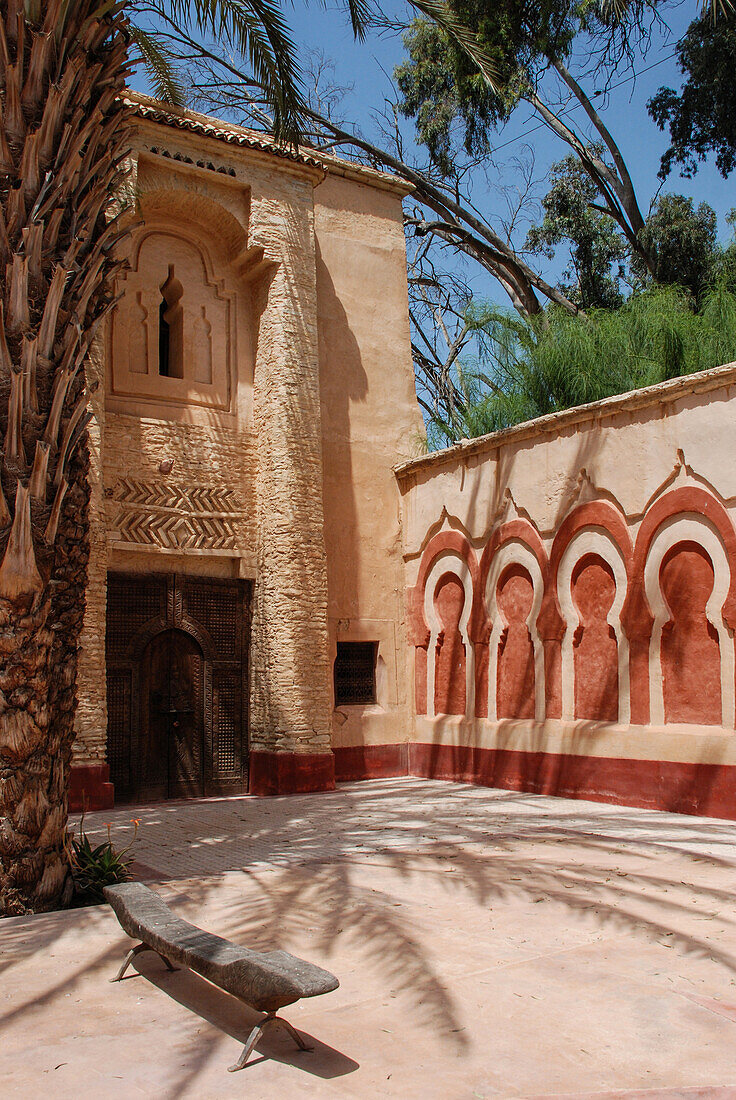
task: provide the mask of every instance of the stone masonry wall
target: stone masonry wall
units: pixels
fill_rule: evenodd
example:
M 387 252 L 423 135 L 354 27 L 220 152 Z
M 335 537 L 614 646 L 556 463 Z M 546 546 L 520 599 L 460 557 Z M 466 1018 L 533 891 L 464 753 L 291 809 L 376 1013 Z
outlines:
M 327 589 L 322 490 L 322 463 L 312 182 L 286 178 L 273 180 L 266 192 L 252 192 L 253 242 L 263 246 L 269 259 L 279 263 L 260 287 L 260 319 L 254 383 L 254 429 L 258 440 L 257 485 L 258 531 L 258 574 L 253 611 L 251 661 L 251 749 L 317 753 L 330 751 L 331 697 L 327 626 Z
M 207 427 L 107 413 L 105 447 L 106 524 L 112 546 L 119 553 L 129 550 L 161 556 L 185 551 L 192 573 L 208 573 L 207 560 L 214 555 L 240 559 L 252 568 L 255 545 L 253 446 L 250 433 L 239 432 L 219 426 Z M 191 521 L 192 534 L 184 526 L 171 538 L 166 525 L 172 513 Z M 166 460 L 174 462 L 170 473 L 162 473 L 159 466 Z
M 144 225 L 131 242 L 131 256 L 140 257 L 136 242 L 160 234 L 159 252 L 130 273 L 130 324 L 148 326 L 146 366 L 121 321 L 107 344 L 107 405 L 93 429 L 93 540 L 89 598 L 80 661 L 77 764 L 105 759 L 105 577 L 108 570 L 183 572 L 254 579 L 250 660 L 250 748 L 261 753 L 300 754 L 300 767 L 324 767 L 331 748 L 333 709 L 331 668 L 336 629 L 379 640 L 379 703 L 371 716 L 374 740 L 405 738 L 406 677 L 396 665 L 396 641 L 402 631 L 398 505 L 390 467 L 413 448 L 420 425 L 411 382 L 400 189 L 368 171 L 329 161 L 336 177 L 322 193 L 319 227 L 315 223 L 315 190 L 326 174 L 314 160 L 220 141 L 205 134 L 159 124 L 153 112 L 140 120 L 133 170 Z M 150 327 L 165 262 L 187 283 L 198 242 L 206 262 L 200 282 L 212 308 L 235 310 L 229 345 L 230 381 L 222 381 L 223 356 L 213 341 L 215 377 L 188 400 L 185 395 L 188 373 L 157 377 Z M 352 356 L 355 378 L 368 378 L 371 400 L 356 390 L 345 404 L 346 349 Z M 350 561 L 344 561 L 340 521 L 347 502 L 352 517 Z M 333 627 L 328 631 L 327 552 L 334 560 L 331 584 Z M 330 493 L 330 546 L 326 549 L 323 493 Z M 340 479 L 356 481 L 354 500 L 346 500 Z M 389 509 L 390 525 L 376 544 L 376 528 Z M 324 477 L 323 442 L 329 451 L 330 473 Z M 117 331 L 123 369 L 115 373 Z M 391 370 L 391 388 L 383 388 L 379 374 Z M 355 469 L 339 469 L 355 452 Z M 322 402 L 330 403 L 324 424 Z

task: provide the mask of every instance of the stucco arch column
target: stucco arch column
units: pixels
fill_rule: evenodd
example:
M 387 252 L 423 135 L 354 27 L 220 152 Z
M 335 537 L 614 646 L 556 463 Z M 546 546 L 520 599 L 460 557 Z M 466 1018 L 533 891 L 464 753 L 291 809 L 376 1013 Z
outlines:
M 327 625 L 327 580 L 322 489 L 323 484 L 318 359 L 316 273 L 311 179 L 292 177 L 279 193 L 254 198 L 250 223 L 254 228 L 253 244 L 264 245 L 269 267 L 253 289 L 259 319 L 254 378 L 254 430 L 257 459 L 256 494 L 258 517 L 257 560 L 250 661 L 251 792 L 271 794 L 334 788 L 334 759 L 331 749 L 332 698 Z

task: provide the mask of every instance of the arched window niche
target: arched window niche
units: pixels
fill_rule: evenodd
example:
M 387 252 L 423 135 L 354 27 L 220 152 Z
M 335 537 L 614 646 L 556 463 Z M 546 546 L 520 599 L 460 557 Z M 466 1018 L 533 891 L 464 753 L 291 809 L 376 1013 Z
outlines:
M 486 583 L 485 598 L 490 620 L 493 624 L 489 641 L 488 719 L 524 718 L 542 721 L 545 716 L 545 686 L 543 646 L 536 628 L 536 621 L 540 611 L 544 585 L 540 566 L 532 550 L 520 540 L 514 539 L 501 547 L 492 560 Z
M 469 636 L 469 627 L 473 598 L 472 578 L 466 562 L 454 552 L 445 552 L 437 556 L 427 577 L 424 594 L 424 615 L 430 630 L 427 676 L 427 713 L 429 717 L 450 713 L 471 716 L 475 713 L 475 676 L 474 649 Z
M 134 243 L 131 269 L 120 282 L 123 295 L 112 321 L 112 396 L 140 398 L 142 402 L 173 406 L 206 406 L 231 411 L 237 361 L 235 276 L 231 272 L 226 256 L 218 253 L 215 241 L 208 247 L 178 231 L 146 226 Z
M 561 612 L 567 626 L 562 642 L 562 717 L 566 720 L 629 723 L 631 715 L 628 641 L 622 629 L 621 617 L 628 581 L 625 562 L 619 546 L 604 528 L 586 527 L 579 531 L 568 544 L 558 566 L 557 589 Z
M 649 545 L 644 576 L 646 595 L 654 616 L 649 653 L 651 723 L 657 725 L 673 722 L 699 726 L 718 725 L 733 729 L 735 720 L 734 666 L 735 661 L 733 636 L 722 616 L 731 578 L 731 563 L 718 531 L 706 517 L 695 513 L 682 513 L 661 524 Z

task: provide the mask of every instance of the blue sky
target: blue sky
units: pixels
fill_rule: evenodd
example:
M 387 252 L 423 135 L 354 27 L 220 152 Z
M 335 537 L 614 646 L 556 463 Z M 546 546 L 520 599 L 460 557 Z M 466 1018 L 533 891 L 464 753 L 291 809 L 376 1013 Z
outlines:
M 627 81 L 610 95 L 604 114 L 606 122 L 623 151 L 645 206 L 656 188 L 660 156 L 667 146 L 667 134 L 660 133 L 646 112 L 646 101 L 663 85 L 679 88 L 680 76 L 673 53 L 677 38 L 683 34 L 697 10 L 694 0 L 687 1 L 667 13 L 672 28 L 669 37 L 657 36 L 648 55 L 636 68 L 649 68 L 633 81 L 625 71 L 619 79 Z M 404 56 L 400 36 L 371 36 L 363 45 L 353 42 L 351 29 L 340 10 L 312 5 L 307 8 L 297 2 L 288 17 L 296 40 L 306 49 L 320 49 L 335 61 L 338 82 L 354 83 L 354 94 L 349 98 L 350 114 L 370 132 L 370 114 L 391 91 L 390 74 Z M 683 179 L 673 172 L 664 188 L 708 201 L 718 213 L 720 235 L 726 236 L 725 214 L 736 205 L 736 191 L 733 180 L 723 180 L 713 166 L 705 164 L 692 181 Z M 516 112 L 498 143 L 512 142 L 504 152 L 509 156 L 520 149 L 526 140 L 534 145 L 539 169 L 563 155 L 559 142 L 542 127 L 527 135 L 536 122 L 523 108 Z M 406 10 L 403 5 L 389 4 L 383 6 L 388 13 Z M 578 111 L 572 118 L 578 120 L 582 112 Z
M 327 8 L 315 2 L 307 6 L 296 0 L 293 6 L 286 4 L 284 9 L 294 37 L 304 54 L 317 49 L 334 62 L 336 83 L 354 86 L 345 100 L 342 116 L 358 124 L 368 139 L 376 137 L 372 115 L 392 93 L 390 75 L 404 55 L 400 35 L 371 34 L 365 43 L 355 43 L 345 11 L 331 2 Z M 638 75 L 635 81 L 623 70 L 617 80 L 622 83 L 608 95 L 601 113 L 622 150 L 635 183 L 644 214 L 658 185 L 657 176 L 660 157 L 667 144 L 667 134 L 660 133 L 646 112 L 646 100 L 663 85 L 679 88 L 680 76 L 673 56 L 675 43 L 697 11 L 696 0 L 684 0 L 679 6 L 666 6 L 670 34 L 656 34 L 646 58 L 637 62 Z M 534 148 L 537 199 L 546 192 L 548 166 L 568 151 L 521 106 L 498 139 L 498 162 L 509 162 L 524 151 L 526 143 Z M 710 202 L 719 217 L 719 237 L 725 242 L 731 235 L 724 216 L 736 203 L 736 191 L 732 180 L 723 180 L 712 165 L 706 162 L 692 180 L 682 179 L 675 170 L 663 188 Z M 483 194 L 484 184 L 479 184 L 473 198 L 486 213 L 502 207 L 502 198 L 492 191 Z M 382 9 L 389 15 L 400 15 L 407 10 L 401 0 L 386 0 Z M 412 132 L 411 121 L 404 126 L 408 138 Z M 577 122 L 583 113 L 579 110 L 570 116 Z M 133 82 L 143 89 L 144 83 L 140 77 Z M 505 178 L 511 178 L 511 168 L 507 168 Z M 482 292 L 495 294 L 485 286 Z

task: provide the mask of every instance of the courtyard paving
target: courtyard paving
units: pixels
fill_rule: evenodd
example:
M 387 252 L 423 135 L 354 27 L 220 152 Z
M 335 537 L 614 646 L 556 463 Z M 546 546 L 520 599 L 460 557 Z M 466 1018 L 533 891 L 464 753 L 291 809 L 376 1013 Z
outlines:
M 227 1074 L 257 1015 L 186 970 L 168 974 L 154 955 L 142 955 L 130 977 L 116 985 L 108 983 L 129 943 L 107 906 L 0 922 L 0 1058 L 3 1096 L 72 1098 L 145 1097 L 353 1098 L 616 1097 L 736 1097 L 736 827 L 733 823 L 411 779 L 342 785 L 335 793 L 261 800 L 244 797 L 121 809 L 87 817 L 89 834 L 104 838 L 106 821 L 120 843 L 140 817 L 136 868 L 184 917 L 255 949 L 281 946 L 335 972 L 342 983 L 338 992 L 285 1009 L 285 1015 L 314 1041 L 314 1053 L 299 1053 L 280 1032 L 265 1035 L 247 1069 Z

